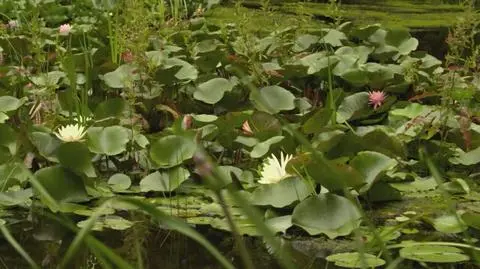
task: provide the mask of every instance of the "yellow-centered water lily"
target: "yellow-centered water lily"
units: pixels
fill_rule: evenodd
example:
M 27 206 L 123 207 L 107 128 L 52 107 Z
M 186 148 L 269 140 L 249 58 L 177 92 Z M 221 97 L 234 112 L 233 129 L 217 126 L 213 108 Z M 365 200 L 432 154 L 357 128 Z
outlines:
M 286 170 L 287 163 L 294 157 L 291 155 L 285 155 L 281 152 L 280 160 L 273 154 L 268 158 L 264 161 L 260 175 L 260 179 L 258 182 L 262 184 L 272 184 L 277 183 L 286 178 L 293 175 L 288 174 Z
M 86 131 L 85 127 L 79 124 L 69 124 L 58 129 L 58 131 L 54 133 L 59 139 L 65 142 L 70 142 L 81 141 L 84 136 L 85 136 L 86 132 Z

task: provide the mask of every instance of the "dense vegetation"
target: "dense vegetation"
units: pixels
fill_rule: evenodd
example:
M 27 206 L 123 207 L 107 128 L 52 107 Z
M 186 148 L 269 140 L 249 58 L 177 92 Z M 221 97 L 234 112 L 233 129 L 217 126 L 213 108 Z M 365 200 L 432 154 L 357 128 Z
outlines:
M 480 216 L 478 181 L 480 157 L 480 91 L 478 31 L 480 22 L 474 1 L 441 5 L 402 3 L 396 6 L 413 14 L 421 8 L 453 15 L 440 26 L 450 27 L 446 44 L 448 51 L 441 60 L 418 48 L 419 42 L 402 23 L 388 24 L 379 18 L 396 13 L 368 17 L 357 16 L 373 4 L 341 5 L 332 0 L 327 4 L 261 2 L 261 9 L 249 13 L 241 2 L 223 4 L 218 1 L 141 0 L 135 1 L 94 0 L 62 1 L 0 0 L 2 23 L 0 30 L 0 205 L 0 253 L 6 245 L 22 258 L 9 262 L 10 254 L 0 254 L 0 263 L 6 268 L 159 268 L 148 250 L 150 237 L 159 230 L 174 231 L 189 238 L 212 256 L 191 268 L 260 268 L 251 251 L 251 238 L 258 238 L 263 252 L 274 261 L 268 267 L 313 268 L 316 257 L 341 268 L 416 268 L 420 265 L 433 268 L 474 268 L 478 267 Z M 307 252 L 310 260 L 301 263 L 292 249 L 298 239 L 310 242 L 320 240 L 321 249 Z M 207 240 L 212 230 L 235 241 L 227 247 L 224 240 Z M 177 263 L 164 268 L 190 268 Z M 416 20 L 414 27 L 433 25 Z M 291 15 L 268 21 L 284 12 Z M 316 12 L 324 16 L 322 22 L 315 19 Z

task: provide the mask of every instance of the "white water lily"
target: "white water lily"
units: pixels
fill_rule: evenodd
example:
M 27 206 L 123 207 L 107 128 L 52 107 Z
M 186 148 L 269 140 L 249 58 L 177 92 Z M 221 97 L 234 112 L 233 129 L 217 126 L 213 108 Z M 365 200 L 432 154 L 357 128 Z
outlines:
M 69 124 L 58 129 L 58 132 L 53 133 L 59 138 L 59 139 L 65 142 L 70 142 L 81 141 L 84 136 L 85 136 L 86 132 L 86 131 L 85 127 L 79 124 Z
M 262 184 L 272 184 L 277 183 L 286 178 L 293 175 L 288 174 L 286 170 L 287 163 L 294 157 L 291 155 L 284 155 L 282 151 L 280 160 L 273 154 L 268 158 L 264 161 L 261 173 L 260 174 L 261 179 L 258 182 Z

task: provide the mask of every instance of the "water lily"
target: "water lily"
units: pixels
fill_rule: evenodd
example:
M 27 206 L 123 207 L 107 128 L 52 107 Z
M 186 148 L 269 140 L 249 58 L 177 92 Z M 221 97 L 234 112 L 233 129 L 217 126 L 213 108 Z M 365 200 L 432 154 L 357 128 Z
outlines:
M 288 174 L 286 170 L 287 163 L 294 157 L 291 155 L 285 155 L 281 152 L 280 160 L 273 154 L 268 158 L 264 161 L 261 173 L 260 174 L 261 179 L 258 182 L 262 184 L 272 184 L 277 183 L 286 178 L 293 175 Z
M 60 35 L 64 35 L 65 36 L 69 34 L 72 28 L 73 27 L 69 24 L 62 24 L 59 28 L 59 33 Z
M 80 124 L 84 124 L 92 120 L 92 117 L 87 116 L 83 116 L 81 115 L 77 117 L 76 116 L 73 120 L 77 123 Z
M 69 124 L 58 129 L 58 131 L 54 133 L 59 139 L 65 142 L 70 142 L 81 141 L 84 136 L 85 136 L 86 132 L 86 131 L 85 127 L 79 124 Z
M 386 96 L 385 92 L 381 91 L 372 91 L 370 92 L 369 93 L 369 104 L 374 106 L 374 109 L 376 109 L 382 105 L 386 98 Z

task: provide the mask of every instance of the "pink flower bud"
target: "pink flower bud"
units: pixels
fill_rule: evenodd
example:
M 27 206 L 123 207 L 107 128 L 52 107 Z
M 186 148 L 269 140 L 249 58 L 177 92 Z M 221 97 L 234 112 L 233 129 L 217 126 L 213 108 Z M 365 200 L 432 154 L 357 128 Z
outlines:
M 250 127 L 248 121 L 245 121 L 242 126 L 241 128 L 242 132 L 246 135 L 253 135 L 253 132 Z
M 69 35 L 70 32 L 72 28 L 73 27 L 69 24 L 62 24 L 59 28 L 59 34 L 64 36 Z

